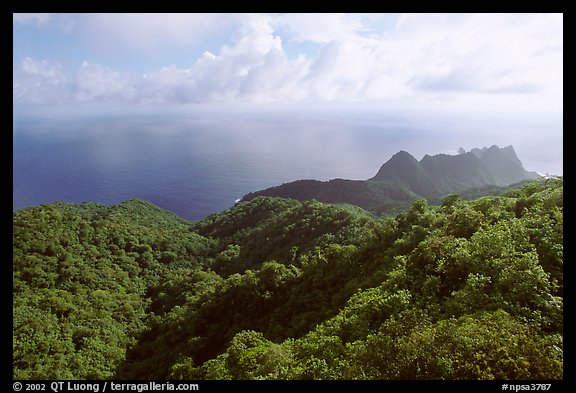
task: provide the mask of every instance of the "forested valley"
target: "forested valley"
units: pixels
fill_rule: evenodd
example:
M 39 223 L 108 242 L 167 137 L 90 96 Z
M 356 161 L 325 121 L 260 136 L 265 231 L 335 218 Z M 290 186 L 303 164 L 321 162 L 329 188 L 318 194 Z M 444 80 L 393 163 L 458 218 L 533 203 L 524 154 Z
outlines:
M 550 176 L 508 189 L 499 195 L 465 200 L 455 193 L 445 197 L 435 206 L 420 198 L 396 215 L 377 217 L 355 206 L 260 196 L 198 222 L 188 222 L 143 200 L 128 200 L 117 205 L 53 203 L 17 211 L 13 215 L 13 378 L 18 379 L 504 379 L 563 379 L 563 178 Z

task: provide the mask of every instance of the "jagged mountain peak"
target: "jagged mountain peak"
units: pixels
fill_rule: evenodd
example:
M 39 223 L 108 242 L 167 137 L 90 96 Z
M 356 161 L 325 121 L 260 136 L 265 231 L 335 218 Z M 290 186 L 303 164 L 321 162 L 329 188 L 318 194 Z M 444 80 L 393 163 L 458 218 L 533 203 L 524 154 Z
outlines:
M 375 176 L 371 180 L 378 180 L 386 178 L 390 176 L 397 177 L 406 175 L 406 173 L 400 173 L 412 170 L 417 170 L 419 166 L 419 161 L 409 153 L 403 150 L 396 153 L 387 161 L 383 164 Z
M 356 181 L 340 179 L 328 182 L 310 181 L 306 182 L 296 181 L 246 195 L 242 200 L 248 200 L 260 195 L 286 197 L 301 200 L 315 199 L 326 202 L 351 203 L 369 210 L 382 212 L 389 208 L 418 197 L 437 199 L 452 193 L 457 193 L 473 188 L 492 186 L 503 186 L 538 177 L 538 175 L 525 170 L 511 145 L 504 148 L 493 145 L 489 147 L 475 148 L 467 152 L 461 147 L 459 154 L 453 155 L 446 154 L 426 155 L 419 161 L 407 151 L 400 150 L 381 166 L 376 175 L 369 179 Z
M 496 145 L 493 145 L 488 148 L 474 149 L 471 152 L 477 156 L 487 168 L 494 178 L 494 184 L 503 186 L 527 179 L 532 179 L 538 176 L 525 170 L 512 145 L 500 148 Z
M 412 159 L 416 160 L 410 153 L 404 150 L 401 150 L 399 151 L 393 155 L 391 159 L 393 158 L 396 159 Z

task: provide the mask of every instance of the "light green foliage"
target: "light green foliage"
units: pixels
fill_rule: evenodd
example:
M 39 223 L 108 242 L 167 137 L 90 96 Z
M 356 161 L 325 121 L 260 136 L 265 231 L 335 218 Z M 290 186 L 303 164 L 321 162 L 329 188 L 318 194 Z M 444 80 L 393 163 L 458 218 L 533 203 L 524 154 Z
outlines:
M 156 287 L 168 285 L 177 270 L 184 268 L 189 275 L 208 263 L 206 257 L 213 246 L 213 242 L 187 230 L 187 224 L 173 215 L 143 201 L 131 200 L 110 208 L 97 204 L 74 205 L 58 203 L 23 210 L 15 213 L 13 220 L 14 371 L 14 376 L 60 379 L 105 378 L 113 376 L 117 367 L 125 358 L 127 349 L 135 344 L 139 334 L 146 329 L 146 317 L 150 303 L 149 295 Z
M 383 379 L 562 379 L 562 362 L 561 341 L 558 336 L 542 336 L 527 325 L 523 324 L 502 310 L 489 313 L 481 313 L 446 319 L 431 324 L 423 318 L 419 319 L 416 326 L 408 324 L 414 320 L 410 316 L 402 315 L 387 323 L 376 333 L 367 337 L 365 343 L 356 343 L 354 350 L 354 360 L 362 374 L 369 378 Z M 402 332 L 398 331 L 398 324 L 407 328 Z
M 258 197 L 196 223 L 189 223 L 146 202 L 132 199 L 115 206 L 54 203 L 13 213 L 13 377 L 20 379 L 411 379 L 563 379 L 563 190 L 561 177 L 525 183 L 500 195 L 464 201 L 456 194 L 445 197 L 437 207 L 422 199 L 394 217 L 375 218 L 356 208 L 277 198 Z

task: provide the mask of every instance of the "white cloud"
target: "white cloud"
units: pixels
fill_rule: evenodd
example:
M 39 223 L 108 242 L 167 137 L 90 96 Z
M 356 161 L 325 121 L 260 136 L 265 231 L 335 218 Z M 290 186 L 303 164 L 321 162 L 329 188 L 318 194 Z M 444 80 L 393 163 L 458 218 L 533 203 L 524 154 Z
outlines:
M 102 50 L 115 50 L 126 51 L 130 53 L 141 52 L 154 54 L 163 52 L 170 48 L 176 48 L 182 50 L 191 46 L 197 45 L 214 34 L 227 29 L 235 23 L 236 16 L 228 14 L 200 14 L 178 13 L 119 13 L 107 14 L 89 14 L 84 16 L 84 33 L 89 39 L 92 45 L 97 46 Z
M 407 71 L 411 74 L 412 86 L 416 88 L 456 91 L 485 93 L 496 92 L 516 92 L 541 91 L 549 87 L 561 85 L 562 71 L 562 15 L 544 15 L 474 14 L 456 15 L 450 14 L 418 15 L 410 14 L 402 16 L 397 25 L 395 52 Z M 536 54 L 553 43 L 557 45 L 558 53 L 549 53 L 540 60 L 536 58 Z
M 19 70 L 13 75 L 13 98 L 14 102 L 23 102 L 36 104 L 51 103 L 49 104 L 61 103 L 69 101 L 69 82 L 61 64 L 50 62 L 46 60 L 37 61 L 31 58 L 24 58 L 20 65 Z
M 357 35 L 362 29 L 361 21 L 357 15 L 333 13 L 325 14 L 283 14 L 274 16 L 274 22 L 276 26 L 286 31 L 292 40 L 301 41 L 312 41 L 320 43 L 327 43 L 336 40 L 343 40 Z
M 13 13 L 13 23 L 18 24 L 23 24 L 30 23 L 35 24 L 39 26 L 45 25 L 52 19 L 52 14 L 48 13 Z
M 114 45 L 135 50 L 162 52 L 163 47 L 198 45 L 211 37 L 218 30 L 235 29 L 232 39 L 217 50 L 206 51 L 196 59 L 191 58 L 189 67 L 170 66 L 139 76 L 120 73 L 102 65 L 84 63 L 73 76 L 66 75 L 58 63 L 25 58 L 14 76 L 14 100 L 18 102 L 115 101 L 140 103 L 322 101 L 394 100 L 420 102 L 450 102 L 473 106 L 491 105 L 495 108 L 518 105 L 518 97 L 523 96 L 521 102 L 542 109 L 562 107 L 563 79 L 563 15 L 532 14 L 522 15 L 500 14 L 411 14 L 391 17 L 359 14 L 249 14 L 243 15 L 189 14 L 95 14 L 87 16 L 83 28 L 100 41 L 99 45 Z M 310 41 L 322 47 L 317 56 L 288 56 L 284 46 L 285 41 L 297 46 Z M 17 23 L 48 21 L 50 17 L 30 16 L 14 16 Z
M 261 15 L 252 15 L 240 31 L 238 38 L 233 45 L 225 45 L 217 55 L 207 52 L 190 68 L 189 73 L 195 82 L 196 90 L 196 100 L 202 101 L 202 95 L 206 92 L 211 93 L 207 100 L 242 101 L 255 101 L 263 102 L 283 100 L 291 101 L 297 99 L 305 98 L 302 94 L 300 83 L 307 73 L 309 62 L 302 57 L 290 61 L 283 50 L 281 38 L 275 34 L 269 17 Z
M 120 74 L 100 65 L 90 64 L 85 61 L 78 71 L 74 83 L 74 99 L 79 102 L 116 101 L 132 101 L 137 94 L 135 87 L 130 82 L 129 78 L 121 76 Z

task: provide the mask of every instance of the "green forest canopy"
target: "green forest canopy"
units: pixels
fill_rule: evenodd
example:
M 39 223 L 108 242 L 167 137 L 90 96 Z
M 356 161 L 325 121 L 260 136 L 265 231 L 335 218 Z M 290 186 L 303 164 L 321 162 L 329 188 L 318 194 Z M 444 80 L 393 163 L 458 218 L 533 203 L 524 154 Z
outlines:
M 13 378 L 18 379 L 518 379 L 563 379 L 563 182 L 561 177 L 531 182 L 497 196 L 487 196 L 467 201 L 455 194 L 445 197 L 439 206 L 430 206 L 422 198 L 394 217 L 375 217 L 355 207 L 259 196 L 194 224 L 141 200 L 129 200 L 117 205 L 54 203 L 18 211 L 13 214 Z

